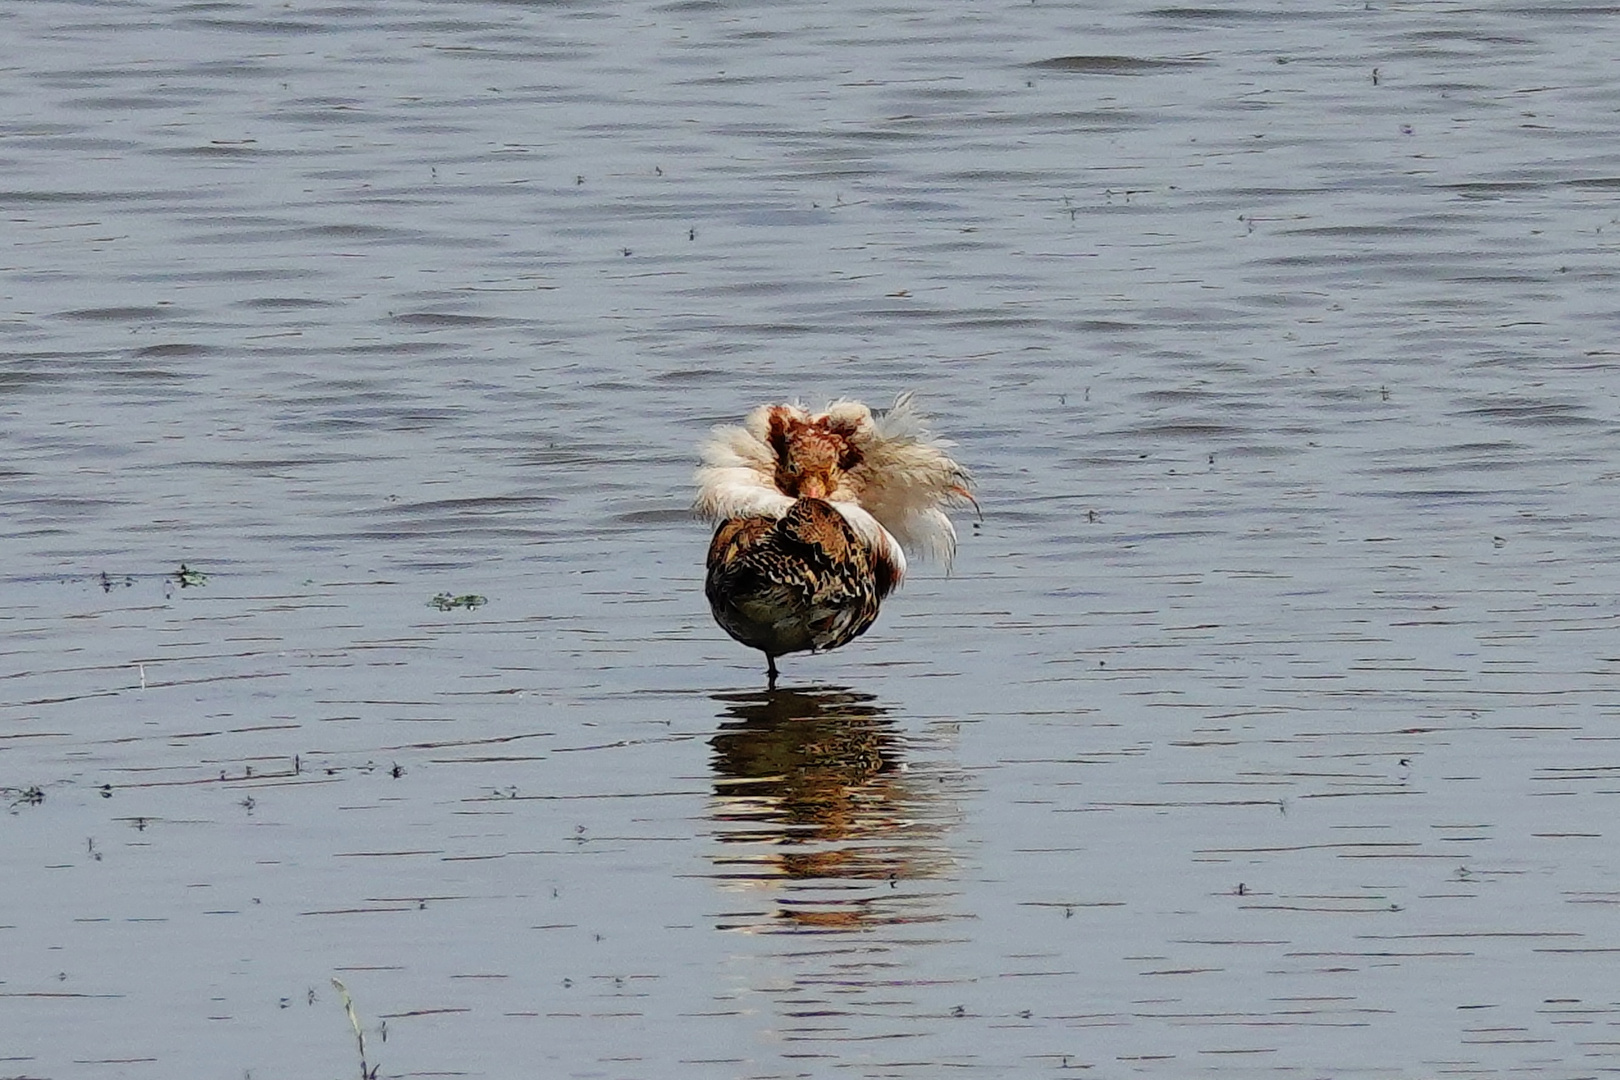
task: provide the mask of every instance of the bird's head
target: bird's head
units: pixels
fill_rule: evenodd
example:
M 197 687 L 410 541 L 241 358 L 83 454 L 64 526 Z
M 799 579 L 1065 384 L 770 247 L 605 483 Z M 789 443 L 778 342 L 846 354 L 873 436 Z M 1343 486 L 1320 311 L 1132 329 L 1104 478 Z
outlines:
M 860 452 L 849 442 L 847 427 L 827 417 L 807 418 L 802 410 L 777 405 L 769 415 L 768 440 L 776 459 L 774 483 L 782 493 L 794 498 L 832 499 L 843 482 L 845 473 L 860 462 Z

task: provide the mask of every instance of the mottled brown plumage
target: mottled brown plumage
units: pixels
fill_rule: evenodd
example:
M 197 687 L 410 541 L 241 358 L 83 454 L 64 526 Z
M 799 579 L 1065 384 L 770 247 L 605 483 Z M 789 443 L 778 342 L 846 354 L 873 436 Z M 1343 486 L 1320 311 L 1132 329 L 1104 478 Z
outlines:
M 710 547 L 705 591 L 717 622 L 737 641 L 766 653 L 771 675 L 775 673 L 774 657 L 793 652 L 836 648 L 864 632 L 875 621 L 881 600 L 893 587 L 893 575 L 883 564 L 875 565 L 871 554 L 838 511 L 820 498 L 800 498 L 777 520 L 761 517 L 730 519 L 719 526 Z

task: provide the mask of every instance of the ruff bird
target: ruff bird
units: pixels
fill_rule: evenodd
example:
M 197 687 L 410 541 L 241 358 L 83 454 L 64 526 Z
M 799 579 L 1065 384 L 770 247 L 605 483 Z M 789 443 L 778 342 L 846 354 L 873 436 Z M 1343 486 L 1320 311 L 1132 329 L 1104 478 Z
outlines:
M 972 501 L 970 474 L 951 458 L 906 393 L 888 410 L 877 414 L 860 402 L 840 399 L 815 414 L 798 404 L 764 405 L 752 411 L 741 426 L 719 426 L 702 446 L 696 510 L 718 524 L 708 552 L 705 592 L 717 623 L 736 641 L 766 653 L 768 683 L 773 688 L 778 674 L 776 658 L 787 653 L 835 649 L 870 628 L 883 600 L 906 575 L 908 554 L 951 562 L 957 537 L 944 508 Z

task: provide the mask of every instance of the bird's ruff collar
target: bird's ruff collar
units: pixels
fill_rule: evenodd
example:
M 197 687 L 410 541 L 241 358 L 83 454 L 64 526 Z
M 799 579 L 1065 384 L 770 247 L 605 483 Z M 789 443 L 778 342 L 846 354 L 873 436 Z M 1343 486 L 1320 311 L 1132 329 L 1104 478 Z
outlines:
M 855 463 L 843 473 L 827 500 L 862 538 L 904 573 L 906 550 L 950 564 L 956 545 L 956 534 L 943 508 L 971 500 L 971 476 L 946 453 L 949 443 L 931 436 L 925 418 L 913 407 L 911 394 L 902 394 L 890 409 L 875 415 L 864 403 L 848 400 L 834 401 L 817 414 L 798 404 L 760 406 L 751 412 L 742 425 L 717 426 L 702 448 L 695 510 L 714 521 L 749 516 L 780 518 L 796 500 L 776 487 L 777 455 L 769 439 L 772 415 L 799 423 L 825 425 L 843 436 L 855 451 Z

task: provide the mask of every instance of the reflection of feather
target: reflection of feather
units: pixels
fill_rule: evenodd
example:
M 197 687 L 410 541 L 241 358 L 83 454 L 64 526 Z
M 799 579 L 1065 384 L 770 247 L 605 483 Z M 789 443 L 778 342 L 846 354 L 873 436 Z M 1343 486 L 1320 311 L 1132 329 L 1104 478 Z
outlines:
M 717 621 L 733 638 L 765 652 L 773 679 L 777 654 L 837 647 L 863 632 L 876 617 L 878 602 L 905 577 L 907 548 L 949 562 L 955 551 L 956 534 L 942 507 L 971 500 L 968 474 L 947 455 L 944 442 L 933 438 L 909 395 L 902 395 L 890 410 L 876 417 L 860 402 L 839 400 L 815 415 L 798 405 L 765 405 L 751 412 L 742 426 L 717 428 L 702 449 L 697 510 L 720 522 L 709 553 L 706 591 Z

